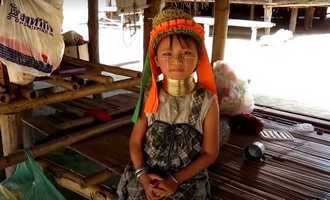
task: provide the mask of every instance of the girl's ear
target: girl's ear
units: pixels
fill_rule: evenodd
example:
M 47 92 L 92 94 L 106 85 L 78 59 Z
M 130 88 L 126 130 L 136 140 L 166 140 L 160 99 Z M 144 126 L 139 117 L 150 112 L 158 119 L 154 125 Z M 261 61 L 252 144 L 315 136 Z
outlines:
M 157 66 L 158 68 L 160 66 L 159 63 L 157 55 L 156 57 L 155 55 L 154 59 Z

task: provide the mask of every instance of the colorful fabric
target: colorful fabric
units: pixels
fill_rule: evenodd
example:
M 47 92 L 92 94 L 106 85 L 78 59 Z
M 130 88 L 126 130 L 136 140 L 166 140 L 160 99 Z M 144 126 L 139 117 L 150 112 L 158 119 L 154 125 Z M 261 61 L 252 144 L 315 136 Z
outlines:
M 186 34 L 193 37 L 199 45 L 199 60 L 197 68 L 198 83 L 216 95 L 217 91 L 215 81 L 211 64 L 210 64 L 204 42 L 204 32 L 203 27 L 194 21 L 192 17 L 180 10 L 176 9 L 167 9 L 154 18 L 153 29 L 150 34 L 150 39 L 147 57 L 145 60 L 143 75 L 141 82 L 140 98 L 137 104 L 132 120 L 133 122 L 137 122 L 140 112 L 144 90 L 146 85 L 150 86 L 149 94 L 144 106 L 144 113 L 154 113 L 158 110 L 159 102 L 157 84 L 158 75 L 162 74 L 155 61 L 156 51 L 157 46 L 161 39 L 169 35 L 176 34 Z
M 196 129 L 198 118 L 201 114 L 202 109 L 206 101 L 201 101 L 204 97 L 209 96 L 209 91 L 201 87 L 197 87 L 192 95 L 192 108 L 193 112 L 190 112 L 185 123 L 181 123 L 173 124 L 167 121 L 159 121 L 156 113 L 149 116 L 152 120 L 145 137 L 143 149 L 145 163 L 149 172 L 165 177 L 178 171 L 192 163 L 200 154 L 202 150 L 202 143 L 203 133 Z M 203 170 L 192 178 L 180 185 L 176 193 L 166 198 L 166 199 L 177 200 L 204 200 L 209 199 L 210 195 L 210 184 L 209 184 L 207 171 Z M 143 187 L 134 174 L 135 170 L 131 162 L 125 169 L 118 186 L 118 191 L 119 200 L 128 200 L 132 199 L 145 200 L 147 199 L 145 195 Z

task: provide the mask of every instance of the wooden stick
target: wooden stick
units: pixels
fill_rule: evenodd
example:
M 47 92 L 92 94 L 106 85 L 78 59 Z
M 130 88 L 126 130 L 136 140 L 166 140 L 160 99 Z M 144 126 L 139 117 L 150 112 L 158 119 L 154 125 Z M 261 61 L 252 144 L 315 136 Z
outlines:
M 109 84 L 113 82 L 113 78 L 109 76 L 103 76 L 99 74 L 93 73 L 84 73 L 86 74 L 77 75 L 78 78 L 90 80 L 100 83 L 105 84 Z
M 82 183 L 82 187 L 84 188 L 96 185 L 101 183 L 105 181 L 111 177 L 112 173 L 108 170 L 103 170 L 87 177 L 83 178 Z
M 88 86 L 81 88 L 77 91 L 66 91 L 58 93 L 48 95 L 37 98 L 39 99 L 29 100 L 19 100 L 9 104 L 10 105 L 0 105 L 0 114 L 4 114 L 15 113 L 20 112 L 24 110 L 35 108 L 46 105 L 79 98 L 112 90 L 117 89 L 123 89 L 134 86 L 139 84 L 139 78 L 133 78 L 114 82 L 108 85 L 100 84 L 96 84 Z
M 64 56 L 62 61 L 64 65 L 65 64 L 68 64 L 76 66 L 83 66 L 87 67 L 101 71 L 104 71 L 112 73 L 129 77 L 141 77 L 141 72 L 127 69 L 122 68 L 115 66 L 110 66 L 108 65 L 91 63 L 86 61 L 73 58 L 72 57 Z
M 46 154 L 57 149 L 70 145 L 88 138 L 111 130 L 130 123 L 130 116 L 124 116 L 126 117 L 119 118 L 103 124 L 88 128 L 88 129 L 76 132 L 72 134 L 61 137 L 54 140 L 34 147 L 30 149 L 34 157 L 38 157 Z M 21 150 L 0 159 L 0 169 L 4 168 L 25 160 L 26 159 L 24 151 Z
M 51 78 L 46 80 L 48 82 L 54 85 L 56 85 L 64 88 L 70 90 L 74 91 L 79 89 L 79 85 L 77 83 L 73 83 L 62 78 L 63 77 L 55 76 L 51 76 Z
M 21 133 L 22 129 L 21 122 L 21 115 L 19 114 L 11 114 L 7 115 L 0 115 L 1 135 L 2 139 L 2 143 L 3 155 L 7 156 L 13 153 L 19 148 L 22 143 L 22 137 Z M 13 172 L 15 167 L 11 167 L 6 169 L 6 176 L 9 177 Z

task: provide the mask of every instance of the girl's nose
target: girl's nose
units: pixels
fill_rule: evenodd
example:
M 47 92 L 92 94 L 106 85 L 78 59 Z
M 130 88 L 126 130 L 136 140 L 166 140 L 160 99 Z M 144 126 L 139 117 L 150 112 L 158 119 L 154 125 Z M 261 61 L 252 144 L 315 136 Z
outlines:
M 175 62 L 180 63 L 184 63 L 184 59 L 183 55 L 179 54 L 180 55 L 172 56 L 171 59 L 172 63 L 177 63 Z

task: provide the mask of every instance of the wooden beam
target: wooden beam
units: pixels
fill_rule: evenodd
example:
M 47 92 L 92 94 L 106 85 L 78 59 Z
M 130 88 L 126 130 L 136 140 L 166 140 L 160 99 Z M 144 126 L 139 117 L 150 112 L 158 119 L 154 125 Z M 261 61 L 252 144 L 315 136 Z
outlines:
M 295 32 L 296 28 L 297 21 L 298 15 L 298 9 L 300 8 L 291 8 L 291 14 L 290 19 L 289 30 L 293 32 Z
M 98 14 L 98 0 L 88 0 L 88 21 L 89 41 L 88 46 L 89 54 L 89 58 L 90 62 L 95 63 L 99 63 L 99 33 Z
M 149 43 L 149 35 L 152 29 L 152 20 L 156 15 L 159 11 L 161 6 L 162 1 L 160 0 L 147 0 L 147 4 L 150 6 L 148 8 L 144 10 L 144 35 L 143 52 L 144 50 L 143 58 L 145 59 L 146 54 Z
M 214 10 L 214 16 L 215 20 L 214 27 L 213 41 L 212 54 L 212 62 L 216 61 L 217 60 L 222 60 L 224 59 L 225 49 L 225 44 L 227 37 L 228 26 L 229 12 L 230 7 L 229 0 L 217 0 L 215 1 Z
M 19 148 L 22 143 L 22 136 L 21 115 L 19 114 L 11 114 L 7 115 L 0 115 L 1 134 L 2 142 L 3 156 L 7 156 L 15 152 Z M 14 166 L 12 167 L 6 168 L 5 173 L 6 171 L 6 176 L 9 177 L 14 171 Z
M 53 140 L 49 142 L 33 147 L 30 150 L 35 158 L 56 150 L 73 144 L 86 139 L 117 128 L 127 124 L 131 123 L 131 116 L 126 116 L 92 127 L 88 128 L 84 130 L 78 131 L 69 135 L 64 136 Z M 12 165 L 16 164 L 25 160 L 26 156 L 25 152 L 21 150 L 4 157 L 0 159 L 0 169 L 2 169 Z
M 0 104 L 0 114 L 4 114 L 17 113 L 24 110 L 35 108 L 46 105 L 60 102 L 79 98 L 112 90 L 117 89 L 123 89 L 132 87 L 138 85 L 140 80 L 139 78 L 131 78 L 125 80 L 117 81 L 107 85 L 101 84 L 96 84 L 89 86 L 83 87 L 76 91 L 66 91 L 58 93 L 42 96 L 36 99 L 30 100 L 18 100 L 9 104 Z

